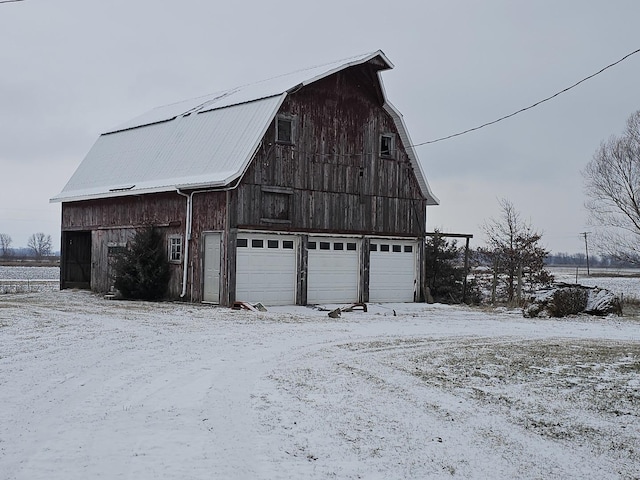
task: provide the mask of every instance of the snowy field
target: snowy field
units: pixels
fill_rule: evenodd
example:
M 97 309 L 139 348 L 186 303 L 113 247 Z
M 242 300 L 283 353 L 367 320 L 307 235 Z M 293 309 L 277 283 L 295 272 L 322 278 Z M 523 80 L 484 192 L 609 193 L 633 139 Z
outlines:
M 570 283 L 577 283 L 588 286 L 596 286 L 607 289 L 625 298 L 632 298 L 640 301 L 640 269 L 614 269 L 594 268 L 590 269 L 590 276 L 584 267 L 578 269 L 570 267 L 551 267 L 547 270 L 554 276 L 556 281 Z
M 0 294 L 11 293 L 29 293 L 56 290 L 59 288 L 59 283 L 60 271 L 59 267 L 8 266 L 0 266 Z
M 48 291 L 30 294 L 0 295 L 0 479 L 107 479 L 437 479 L 442 478 L 515 479 L 640 479 L 640 320 L 632 318 L 525 319 L 516 311 L 486 311 L 426 304 L 370 305 L 369 312 L 344 313 L 341 319 L 330 319 L 325 312 L 302 307 L 281 307 L 258 313 L 178 303 L 154 304 L 106 300 L 86 292 Z

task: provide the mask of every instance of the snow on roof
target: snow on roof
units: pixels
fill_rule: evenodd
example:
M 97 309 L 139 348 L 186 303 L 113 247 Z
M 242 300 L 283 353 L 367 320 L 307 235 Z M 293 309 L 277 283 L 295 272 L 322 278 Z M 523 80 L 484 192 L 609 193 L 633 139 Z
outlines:
M 372 61 L 379 62 L 380 69 L 389 69 L 394 67 L 381 50 L 313 67 L 251 84 L 159 107 L 107 131 L 101 135 L 62 191 L 50 201 L 57 202 L 75 201 L 135 194 L 168 191 L 183 188 L 225 187 L 243 174 L 251 160 L 263 136 L 289 91 L 314 82 L 346 68 Z M 439 203 L 429 188 L 416 155 L 410 145 L 409 137 L 399 112 L 386 102 L 384 106 L 393 117 L 414 167 L 423 193 L 431 205 Z
M 224 108 L 185 116 L 181 115 L 169 121 L 155 123 L 110 134 L 102 134 L 55 201 L 69 201 L 116 196 L 134 193 L 147 193 L 174 190 L 178 188 L 225 187 L 242 173 L 242 160 L 247 164 L 283 100 L 282 95 L 239 105 L 233 108 Z
M 281 75 L 257 82 L 230 89 L 156 108 L 142 115 L 115 127 L 105 133 L 110 133 L 173 119 L 188 112 L 201 112 L 228 107 L 250 101 L 279 95 L 303 85 L 309 84 L 350 66 L 364 63 L 376 57 L 380 56 L 385 65 L 385 70 L 394 67 L 380 50 L 376 52 L 352 57 L 338 61 L 312 67 Z

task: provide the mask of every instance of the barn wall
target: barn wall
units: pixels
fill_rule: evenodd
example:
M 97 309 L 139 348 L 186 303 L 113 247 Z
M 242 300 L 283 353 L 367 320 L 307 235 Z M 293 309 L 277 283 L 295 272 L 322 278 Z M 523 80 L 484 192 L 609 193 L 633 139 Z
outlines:
M 275 121 L 266 133 L 263 143 L 236 192 L 237 207 L 235 225 L 278 230 L 319 231 L 420 236 L 424 233 L 426 202 L 422 195 L 410 162 L 391 116 L 382 108 L 380 96 L 375 88 L 377 82 L 368 77 L 365 68 L 347 70 L 305 87 L 289 96 L 279 111 L 294 119 L 294 139 L 291 145 L 275 143 Z M 380 134 L 394 134 L 396 150 L 392 156 L 380 156 L 379 147 Z
M 137 228 L 154 225 L 159 228 L 165 236 L 165 245 L 167 245 L 167 235 L 185 235 L 186 198 L 174 193 L 138 196 L 122 197 L 107 199 L 62 203 L 62 231 L 91 231 L 91 290 L 98 292 L 108 292 L 113 285 L 112 263 L 118 249 L 126 246 Z M 182 289 L 182 263 L 170 263 L 171 274 L 168 295 L 173 298 L 178 298 Z
M 226 214 L 226 192 L 204 192 L 193 194 L 192 236 L 190 250 L 188 295 L 194 301 L 202 301 L 203 276 L 203 244 L 202 240 L 204 232 L 224 231 Z M 225 262 L 226 252 L 225 246 L 227 242 L 223 241 L 222 255 L 221 284 L 226 288 L 225 280 L 226 276 Z
M 128 196 L 76 202 L 64 202 L 62 210 L 62 230 L 90 230 L 126 227 L 135 228 L 147 225 L 184 225 L 185 215 L 185 198 L 175 193 L 164 193 L 133 196 Z

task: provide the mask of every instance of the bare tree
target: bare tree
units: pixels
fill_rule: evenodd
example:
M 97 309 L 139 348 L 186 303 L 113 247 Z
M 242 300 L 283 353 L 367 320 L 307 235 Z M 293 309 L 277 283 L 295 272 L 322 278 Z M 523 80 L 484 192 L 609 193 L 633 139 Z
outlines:
M 41 258 L 44 256 L 50 255 L 51 251 L 52 243 L 52 239 L 51 235 L 46 235 L 41 232 L 30 235 L 28 240 L 27 247 L 32 250 L 34 254 L 37 258 Z
M 11 247 L 12 239 L 10 235 L 4 233 L 0 233 L 0 256 L 5 257 L 10 255 L 11 253 Z
M 640 264 L 640 111 L 637 111 L 628 118 L 625 130 L 619 137 L 612 136 L 606 141 L 602 143 L 583 172 L 585 183 L 585 192 L 588 199 L 585 206 L 589 209 L 590 222 L 596 229 L 594 237 L 595 243 L 603 254 L 636 264 Z
M 499 199 L 501 213 L 498 218 L 492 218 L 485 222 L 481 227 L 487 238 L 487 246 L 479 249 L 480 253 L 490 259 L 493 264 L 495 279 L 501 278 L 505 288 L 505 297 L 508 302 L 512 302 L 516 299 L 520 300 L 520 289 L 524 282 L 528 290 L 532 290 L 539 285 L 550 283 L 553 279 L 544 269 L 544 259 L 549 252 L 540 245 L 542 234 L 535 231 L 529 222 L 524 221 L 519 213 L 508 199 Z

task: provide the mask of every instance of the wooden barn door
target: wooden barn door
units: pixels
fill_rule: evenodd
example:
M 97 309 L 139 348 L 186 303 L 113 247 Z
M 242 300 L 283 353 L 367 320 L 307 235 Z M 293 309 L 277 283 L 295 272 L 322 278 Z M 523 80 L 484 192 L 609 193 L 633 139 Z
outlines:
M 203 302 L 212 303 L 219 303 L 220 299 L 220 270 L 221 260 L 220 255 L 221 233 L 206 233 L 204 236 L 204 273 L 203 296 Z
M 63 232 L 63 243 L 61 277 L 61 289 L 74 288 L 91 289 L 91 231 L 81 231 L 79 232 Z

